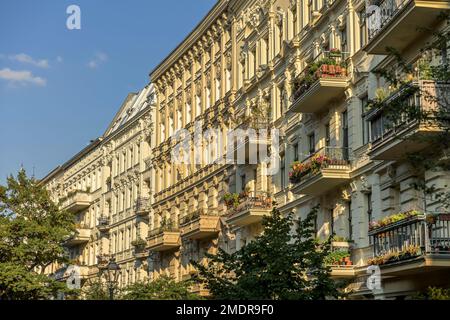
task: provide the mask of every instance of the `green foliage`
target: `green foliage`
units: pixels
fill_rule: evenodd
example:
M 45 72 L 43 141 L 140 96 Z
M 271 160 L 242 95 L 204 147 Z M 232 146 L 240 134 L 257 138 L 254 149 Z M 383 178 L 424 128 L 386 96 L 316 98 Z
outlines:
M 62 243 L 75 232 L 73 215 L 63 210 L 59 209 L 58 205 L 51 200 L 48 192 L 36 179 L 27 177 L 25 170 L 20 170 L 16 177 L 12 176 L 8 177 L 6 186 L 0 186 L 0 299 L 36 299 L 49 298 L 59 286 L 55 281 L 43 275 L 44 269 L 52 263 L 65 263 L 69 261 Z
M 383 255 L 378 256 L 370 259 L 368 259 L 367 264 L 370 265 L 382 265 L 400 261 L 409 259 L 414 258 L 421 254 L 421 248 L 413 245 L 411 245 L 398 252 L 389 252 Z
M 110 296 L 109 289 L 106 283 L 97 278 L 96 279 L 92 279 L 87 282 L 83 287 L 81 291 L 83 298 L 87 300 L 109 300 Z M 114 289 L 114 299 L 120 299 L 121 295 L 121 292 L 117 286 Z
M 190 292 L 189 289 L 192 283 L 188 281 L 177 282 L 173 279 L 169 277 L 164 276 L 152 281 L 143 281 L 134 283 L 123 289 L 123 294 L 121 298 L 125 300 L 195 300 L 200 299 L 200 297 Z
M 422 151 L 407 154 L 406 159 L 417 173 L 418 180 L 411 185 L 417 190 L 423 192 L 425 200 L 439 201 L 444 209 L 450 209 L 450 193 L 447 188 L 438 190 L 426 184 L 423 175 L 425 171 L 448 171 L 450 167 L 450 101 L 448 93 L 448 88 L 450 84 L 450 67 L 448 55 L 450 39 L 450 29 L 446 28 L 439 30 L 435 30 L 427 28 L 420 28 L 422 32 L 430 35 L 433 40 L 425 45 L 422 49 L 422 57 L 412 63 L 405 60 L 399 52 L 389 48 L 389 55 L 395 62 L 394 67 L 387 67 L 378 69 L 373 72 L 384 79 L 391 95 L 382 100 L 378 99 L 369 102 L 369 109 L 381 109 L 385 123 L 391 123 L 388 127 L 399 126 L 406 123 L 419 122 L 441 130 L 429 135 L 411 135 L 398 138 L 418 142 L 430 146 Z M 430 90 L 414 84 L 414 80 L 424 80 L 433 81 L 436 85 Z M 443 13 L 437 18 L 448 26 L 450 21 L 448 13 Z M 425 101 L 429 104 L 436 108 L 420 108 L 416 101 Z M 411 99 L 419 96 L 421 99 Z
M 437 287 L 429 287 L 426 292 L 425 295 L 425 299 L 428 300 L 450 300 L 450 289 L 446 289 Z
M 217 255 L 205 254 L 211 260 L 207 266 L 192 262 L 200 272 L 197 281 L 204 284 L 215 299 L 290 299 L 313 300 L 340 296 L 337 284 L 330 277 L 330 268 L 325 263 L 325 258 L 329 255 L 331 238 L 322 244 L 315 237 L 313 223 L 317 213 L 317 207 L 310 212 L 306 219 L 296 221 L 298 227 L 294 228 L 292 215 L 283 217 L 275 206 L 270 216 L 263 218 L 264 232 L 254 240 L 235 253 L 230 254 L 220 249 Z M 292 229 L 296 230 L 292 234 Z
M 344 250 L 338 250 L 331 252 L 324 260 L 325 264 L 330 265 L 336 265 L 341 264 L 344 259 L 350 257 L 350 253 L 348 251 Z
M 239 204 L 239 194 L 237 193 L 226 193 L 223 197 L 223 199 L 226 205 L 232 207 L 237 207 Z

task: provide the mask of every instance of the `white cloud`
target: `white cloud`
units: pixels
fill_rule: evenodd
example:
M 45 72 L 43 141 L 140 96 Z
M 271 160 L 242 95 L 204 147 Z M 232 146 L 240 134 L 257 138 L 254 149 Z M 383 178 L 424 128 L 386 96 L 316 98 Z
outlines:
M 44 59 L 39 60 L 35 59 L 28 55 L 24 53 L 18 53 L 20 54 L 11 55 L 10 54 L 9 59 L 15 61 L 23 63 L 27 63 L 37 67 L 44 68 L 48 68 L 49 66 L 48 60 Z
M 0 79 L 6 80 L 9 84 L 14 85 L 18 84 L 23 85 L 32 84 L 40 86 L 46 86 L 46 79 L 33 75 L 31 71 L 26 70 L 18 71 L 12 70 L 8 68 L 4 68 L 0 70 Z
M 101 63 L 102 64 L 108 60 L 108 56 L 105 53 L 99 52 L 94 55 L 94 57 L 87 63 L 88 67 L 93 69 L 98 67 Z

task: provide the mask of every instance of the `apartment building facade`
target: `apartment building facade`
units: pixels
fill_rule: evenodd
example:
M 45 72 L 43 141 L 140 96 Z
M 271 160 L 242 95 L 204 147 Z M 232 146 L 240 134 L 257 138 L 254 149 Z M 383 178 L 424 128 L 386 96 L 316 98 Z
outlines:
M 66 244 L 72 264 L 78 266 L 82 285 L 89 279 L 98 277 L 102 268 L 114 257 L 122 271 L 119 280 L 120 286 L 148 278 L 146 255 L 141 249 L 142 239 L 146 238 L 148 231 L 148 219 L 151 197 L 151 169 L 148 160 L 152 147 L 152 139 L 155 98 L 153 86 L 149 84 L 139 92 L 128 95 L 110 125 L 101 137 L 93 141 L 84 149 L 68 161 L 51 172 L 42 181 L 48 188 L 55 201 L 59 201 L 61 206 L 75 215 L 77 234 L 68 239 Z M 62 279 L 66 279 L 71 271 L 67 266 L 52 265 L 46 272 L 51 273 Z
M 215 253 L 219 247 L 230 252 L 238 250 L 261 232 L 261 218 L 271 212 L 273 200 L 282 213 L 303 217 L 316 205 L 320 205 L 316 225 L 317 236 L 323 239 L 335 233 L 334 249 L 349 251 L 347 263 L 332 265 L 332 276 L 337 279 L 349 279 L 353 298 L 404 298 L 431 285 L 448 285 L 450 228 L 448 214 L 436 199 L 430 199 L 412 186 L 420 179 L 440 190 L 449 190 L 450 174 L 444 171 L 416 172 L 404 157 L 409 150 L 423 150 L 427 145 L 410 143 L 401 137 L 424 130 L 420 125 L 407 124 L 400 128 L 389 127 L 383 117 L 383 107 L 368 110 L 368 102 L 384 94 L 382 101 L 386 105 L 401 92 L 402 88 L 385 88 L 389 85 L 374 72 L 377 68 L 396 67 L 396 61 L 388 56 L 387 47 L 394 47 L 409 62 L 422 62 L 423 54 L 420 49 L 432 38 L 432 33 L 423 34 L 417 27 L 439 29 L 446 26 L 438 21 L 439 14 L 450 9 L 450 1 L 382 0 L 378 1 L 348 0 L 219 0 L 203 20 L 150 74 L 151 101 L 147 117 L 142 113 L 115 133 L 112 126 L 101 141 L 95 142 L 67 165 L 51 173 L 46 182 L 56 196 L 64 196 L 76 182 L 83 189 L 83 163 L 108 163 L 97 166 L 101 171 L 101 192 L 91 192 L 89 206 L 78 207 L 84 215 L 94 214 L 105 219 L 104 227 L 92 227 L 93 237 L 79 245 L 79 256 L 94 266 L 99 263 L 94 256 L 104 254 L 114 255 L 123 267 L 122 284 L 142 279 L 169 275 L 178 280 L 189 279 L 196 272 L 190 261 L 206 263 L 205 253 Z M 374 291 L 367 287 L 368 267 L 372 258 L 394 253 L 398 256 L 411 246 L 416 250 L 413 258 L 384 263 L 380 267 L 382 285 Z M 418 67 L 411 76 L 412 84 L 442 93 L 434 81 L 426 80 Z M 407 219 L 374 227 L 378 220 L 401 212 Z M 140 153 L 134 156 L 135 166 L 121 165 L 129 159 L 129 143 L 140 146 Z M 434 224 L 425 221 L 426 214 L 435 214 Z M 255 134 L 242 137 L 241 133 L 253 128 Z M 201 295 L 208 292 L 198 286 L 192 289 Z M 427 106 L 428 102 L 418 99 L 419 105 Z

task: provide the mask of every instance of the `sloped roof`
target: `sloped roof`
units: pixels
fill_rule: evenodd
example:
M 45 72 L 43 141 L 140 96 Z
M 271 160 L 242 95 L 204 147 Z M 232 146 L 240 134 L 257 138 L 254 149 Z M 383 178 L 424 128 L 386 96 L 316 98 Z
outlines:
M 128 94 L 122 105 L 103 135 L 105 137 L 113 133 L 117 130 L 122 127 L 134 118 L 140 111 L 145 109 L 149 104 L 154 97 L 147 99 L 149 95 L 153 90 L 153 83 L 143 88 L 140 92 Z

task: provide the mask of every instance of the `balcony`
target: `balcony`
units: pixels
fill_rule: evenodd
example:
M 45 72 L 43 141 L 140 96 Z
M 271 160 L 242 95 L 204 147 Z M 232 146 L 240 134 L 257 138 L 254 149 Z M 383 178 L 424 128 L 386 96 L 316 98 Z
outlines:
M 351 253 L 352 243 L 346 240 L 342 239 L 336 239 L 331 242 L 331 252 L 328 258 L 328 262 L 331 269 L 331 277 L 334 279 L 346 279 L 355 277 L 355 267 L 351 260 Z
M 348 74 L 343 54 L 339 53 L 328 52 L 325 56 L 320 55 L 315 59 L 316 61 L 308 65 L 302 73 L 300 77 L 294 83 L 292 102 L 290 110 L 299 113 L 319 113 L 327 109 L 331 101 L 338 100 L 343 97 L 345 89 L 348 85 Z
M 178 228 L 168 226 L 164 226 L 150 231 L 147 240 L 147 248 L 151 251 L 157 252 L 177 249 L 180 245 L 180 232 Z
M 97 265 L 98 269 L 105 269 L 110 261 L 110 255 L 106 254 L 102 254 L 97 256 Z
M 372 224 L 369 230 L 369 236 L 371 236 L 374 250 L 374 259 L 369 259 L 368 264 L 372 264 L 379 265 L 382 270 L 385 274 L 394 275 L 398 274 L 405 275 L 420 272 L 432 271 L 450 267 L 450 214 L 436 213 L 438 214 L 427 214 L 415 211 L 411 211 L 404 213 L 395 215 L 381 221 L 386 223 L 380 223 Z
M 88 191 L 76 190 L 77 191 L 73 191 L 69 192 L 66 198 L 63 202 L 63 208 L 66 210 L 74 213 L 80 211 L 89 207 L 91 203 L 91 196 Z
M 217 235 L 219 231 L 219 214 L 217 209 L 212 209 L 205 208 L 195 211 L 194 213 L 182 218 L 180 221 L 181 237 L 194 240 L 209 238 Z
M 439 83 L 429 80 L 419 80 L 403 86 L 379 104 L 379 106 L 368 112 L 367 118 L 370 123 L 371 131 L 371 149 L 368 156 L 375 160 L 397 160 L 403 157 L 408 153 L 412 153 L 417 152 L 426 148 L 428 144 L 426 138 L 439 133 L 443 129 L 439 126 L 434 113 L 438 110 L 437 106 L 447 105 L 450 98 L 450 84 L 446 83 Z M 413 109 L 417 108 L 418 113 L 422 119 L 420 120 L 415 117 L 409 117 L 399 111 L 398 114 L 387 116 L 385 110 L 393 107 L 391 106 L 397 106 L 400 108 Z M 398 122 L 393 122 L 391 117 L 396 117 Z
M 145 197 L 139 197 L 136 201 L 134 208 L 135 212 L 135 215 L 149 218 L 148 217 L 151 207 L 150 199 Z
M 417 0 L 371 0 L 372 4 L 380 9 L 372 12 L 369 17 L 369 21 L 374 21 L 375 28 L 369 30 L 369 38 L 368 43 L 363 50 L 370 54 L 389 54 L 388 48 L 394 48 L 396 51 L 401 52 L 425 34 L 421 29 L 433 27 L 439 21 L 438 16 L 444 11 L 450 9 L 450 1 L 442 0 L 429 1 Z
M 98 219 L 97 228 L 100 232 L 108 232 L 110 228 L 110 222 L 109 218 L 105 217 L 101 217 Z
M 264 216 L 269 215 L 272 209 L 272 199 L 270 195 L 266 192 L 260 191 L 256 191 L 248 193 L 244 192 L 239 195 L 239 200 L 233 203 L 228 202 L 226 206 L 231 207 L 229 210 L 230 213 L 227 219 L 227 223 L 236 226 L 241 227 L 253 224 L 261 221 Z
M 74 246 L 88 243 L 92 234 L 92 229 L 87 226 L 81 225 L 77 225 L 76 228 L 76 234 L 69 238 L 66 242 L 66 246 Z
M 300 194 L 311 195 L 316 196 L 335 188 L 340 185 L 350 180 L 350 172 L 351 170 L 349 156 L 350 152 L 349 148 L 326 147 L 321 149 L 301 162 L 296 162 L 291 165 L 292 170 L 289 174 L 290 181 L 293 185 L 291 189 L 293 193 Z

